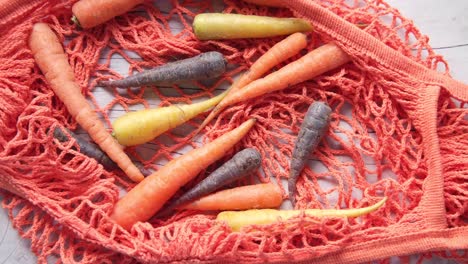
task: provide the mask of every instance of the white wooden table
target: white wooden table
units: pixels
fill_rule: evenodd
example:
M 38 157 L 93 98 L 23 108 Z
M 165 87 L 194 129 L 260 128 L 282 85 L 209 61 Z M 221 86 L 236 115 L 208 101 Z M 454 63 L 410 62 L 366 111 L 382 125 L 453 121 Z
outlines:
M 422 33 L 430 37 L 430 45 L 441 55 L 447 60 L 451 69 L 451 73 L 453 77 L 461 81 L 468 83 L 468 43 L 468 17 L 465 16 L 468 12 L 468 0 L 453 0 L 449 1 L 431 0 L 414 0 L 410 1 L 402 0 L 387 0 L 388 3 L 399 9 L 404 16 L 412 18 L 416 25 Z M 31 253 L 29 241 L 20 239 L 16 230 L 13 229 L 11 225 L 5 210 L 0 210 L 0 264 L 20 264 L 37 263 L 36 257 Z M 435 258 L 423 263 L 454 263 Z M 127 70 L 125 65 L 117 65 L 118 70 L 121 74 L 125 75 Z M 399 263 L 398 258 L 393 258 L 391 263 Z M 415 262 L 416 256 L 413 257 L 411 263 Z M 105 101 L 107 98 L 99 98 Z M 4 198 L 0 194 L 0 199 Z

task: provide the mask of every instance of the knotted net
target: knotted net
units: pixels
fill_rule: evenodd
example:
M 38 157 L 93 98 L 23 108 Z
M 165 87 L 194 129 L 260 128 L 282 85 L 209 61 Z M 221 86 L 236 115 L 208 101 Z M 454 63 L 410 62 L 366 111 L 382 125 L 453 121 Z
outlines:
M 222 6 L 210 1 L 172 1 L 163 4 L 147 2 L 133 11 L 90 30 L 81 30 L 70 22 L 72 1 L 51 1 L 30 0 L 14 2 L 0 16 L 0 128 L 0 183 L 25 197 L 4 193 L 3 207 L 7 209 L 13 224 L 23 238 L 31 240 L 31 248 L 41 262 L 119 263 L 188 261 L 231 262 L 299 261 L 306 260 L 323 263 L 379 261 L 385 264 L 390 256 L 424 252 L 419 261 L 434 254 L 461 261 L 467 261 L 467 249 L 468 131 L 466 86 L 450 78 L 448 64 L 428 45 L 428 40 L 411 22 L 383 1 L 346 1 L 342 0 L 290 1 L 287 8 L 264 8 L 238 1 L 224 1 Z M 315 100 L 325 101 L 334 109 L 331 125 L 326 138 L 315 152 L 298 183 L 297 208 L 354 208 L 372 205 L 384 195 L 389 198 L 384 207 L 374 213 L 355 219 L 319 219 L 303 216 L 284 222 L 233 233 L 225 224 L 214 221 L 215 214 L 184 211 L 167 218 L 136 224 L 129 233 L 107 218 L 119 197 L 119 188 L 130 189 L 134 184 L 118 173 L 105 171 L 96 161 L 80 154 L 74 141 L 59 144 L 50 131 L 57 126 L 78 130 L 77 125 L 47 84 L 33 59 L 26 42 L 33 23 L 41 21 L 48 23 L 61 39 L 83 93 L 92 103 L 110 129 L 112 116 L 137 107 L 156 107 L 180 102 L 189 103 L 218 93 L 282 37 L 255 40 L 199 41 L 192 35 L 191 22 L 196 13 L 213 12 L 217 7 L 226 12 L 284 17 L 295 16 L 310 20 L 316 30 L 309 34 L 308 51 L 331 40 L 352 56 L 351 63 L 307 82 L 236 105 L 223 112 L 218 119 L 205 129 L 201 142 L 188 141 L 189 133 L 201 122 L 203 115 L 145 145 L 126 149 L 130 156 L 154 171 L 185 149 L 199 146 L 232 129 L 251 116 L 258 119 L 256 126 L 220 163 L 242 148 L 253 147 L 262 152 L 262 171 L 237 185 L 273 181 L 278 183 L 287 178 L 293 144 L 308 105 Z M 223 52 L 232 67 L 218 80 L 207 83 L 198 82 L 196 90 L 178 85 L 167 87 L 150 86 L 122 91 L 96 87 L 97 80 L 121 76 L 110 64 L 117 54 L 129 64 L 128 73 L 211 50 Z M 201 179 L 219 164 L 213 164 L 193 182 Z M 107 102 L 100 101 L 103 93 L 111 94 L 113 99 Z M 366 29 L 356 29 L 355 23 L 367 24 Z M 158 98 L 158 104 L 151 104 L 149 98 Z M 179 27 L 178 32 L 171 31 L 175 22 Z M 322 166 L 326 172 L 316 172 Z

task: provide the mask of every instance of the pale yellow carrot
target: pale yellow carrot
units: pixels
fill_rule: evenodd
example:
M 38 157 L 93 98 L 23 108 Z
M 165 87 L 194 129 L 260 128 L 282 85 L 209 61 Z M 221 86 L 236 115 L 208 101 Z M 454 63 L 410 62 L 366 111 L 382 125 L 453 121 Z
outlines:
M 258 209 L 255 209 L 243 211 L 225 211 L 218 214 L 216 219 L 219 221 L 225 221 L 230 226 L 233 231 L 240 231 L 243 227 L 251 225 L 264 225 L 271 224 L 278 221 L 285 220 L 298 216 L 303 212 L 308 216 L 317 217 L 358 217 L 372 212 L 380 208 L 386 201 L 388 197 L 384 197 L 382 200 L 375 204 L 364 208 L 348 209 L 334 210 L 336 209 L 317 209 L 295 210 Z
M 227 90 L 221 94 L 212 98 L 197 103 L 189 104 L 182 104 L 130 112 L 120 117 L 113 122 L 113 134 L 119 143 L 125 146 L 132 146 L 148 142 L 167 131 L 176 127 L 186 122 L 219 103 L 227 93 Z
M 263 38 L 276 36 L 287 35 L 298 32 L 307 32 L 312 30 L 312 26 L 308 21 L 298 18 L 286 18 L 263 16 L 236 14 L 222 13 L 206 13 L 195 16 L 193 23 L 193 30 L 197 38 L 201 40 L 229 39 L 252 38 Z

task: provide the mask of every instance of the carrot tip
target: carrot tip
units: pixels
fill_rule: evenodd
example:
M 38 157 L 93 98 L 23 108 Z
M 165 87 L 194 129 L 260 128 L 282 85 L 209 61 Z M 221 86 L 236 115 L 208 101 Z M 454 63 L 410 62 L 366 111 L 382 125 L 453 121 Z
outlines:
M 203 121 L 201 125 L 196 129 L 194 133 L 191 137 L 192 138 L 193 138 L 199 134 L 206 126 L 207 125 L 211 122 L 218 113 L 218 108 L 219 110 L 218 104 Z
M 71 19 L 72 22 L 80 28 L 82 28 L 82 27 L 78 19 L 74 14 Z

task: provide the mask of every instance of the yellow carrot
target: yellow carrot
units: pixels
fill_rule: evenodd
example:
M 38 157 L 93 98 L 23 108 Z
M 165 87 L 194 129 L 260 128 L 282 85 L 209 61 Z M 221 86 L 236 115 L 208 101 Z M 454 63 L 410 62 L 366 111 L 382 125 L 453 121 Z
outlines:
M 191 104 L 175 105 L 151 109 L 147 109 L 128 113 L 120 117 L 113 122 L 113 134 L 119 143 L 125 146 L 132 146 L 145 143 L 155 138 L 163 133 L 184 123 L 219 103 L 227 93 L 226 91 L 215 97 L 196 103 Z
M 216 219 L 219 221 L 225 221 L 230 226 L 233 231 L 240 231 L 243 227 L 251 225 L 262 225 L 271 224 L 278 221 L 285 220 L 298 216 L 303 212 L 308 216 L 317 217 L 358 217 L 372 212 L 380 208 L 386 201 L 388 197 L 384 197 L 382 200 L 375 204 L 364 208 L 348 209 L 337 210 L 333 209 L 324 209 L 288 210 L 264 209 L 255 209 L 243 211 L 225 211 L 218 214 Z
M 193 30 L 197 38 L 201 40 L 228 39 L 253 38 L 263 38 L 276 36 L 287 35 L 297 32 L 307 32 L 312 30 L 311 24 L 305 20 L 297 18 L 284 18 L 264 16 L 249 15 L 220 13 L 205 13 L 203 14 L 198 14 L 193 21 Z

